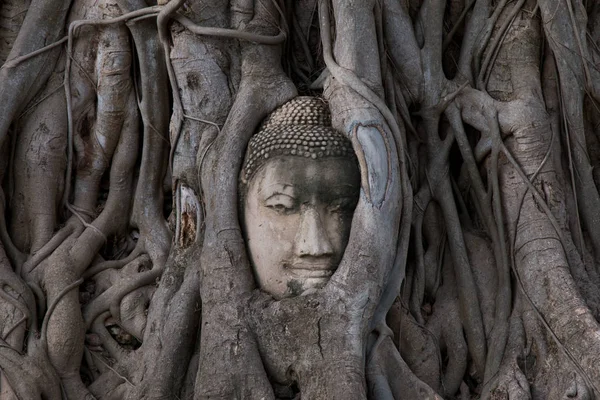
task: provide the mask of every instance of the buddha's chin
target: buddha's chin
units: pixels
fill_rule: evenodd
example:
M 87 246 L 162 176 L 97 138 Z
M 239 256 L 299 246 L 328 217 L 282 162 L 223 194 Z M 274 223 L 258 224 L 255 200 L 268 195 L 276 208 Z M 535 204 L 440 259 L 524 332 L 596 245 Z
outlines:
M 287 282 L 287 289 L 286 293 L 281 296 L 274 296 L 278 299 L 286 298 L 310 294 L 318 290 L 323 288 L 327 284 L 330 279 L 330 275 L 326 277 L 305 277 L 292 279 Z
M 305 278 L 305 280 L 303 286 L 305 290 L 316 289 L 320 289 L 322 288 L 327 284 L 331 277 L 327 276 L 328 277 L 311 277 Z

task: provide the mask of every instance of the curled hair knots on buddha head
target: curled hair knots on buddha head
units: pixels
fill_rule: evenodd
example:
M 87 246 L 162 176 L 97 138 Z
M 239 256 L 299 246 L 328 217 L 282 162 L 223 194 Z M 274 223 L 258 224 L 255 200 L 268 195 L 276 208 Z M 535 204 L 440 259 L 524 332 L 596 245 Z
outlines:
M 314 159 L 321 159 L 327 157 L 340 157 L 356 160 L 352 145 L 346 136 L 332 128 L 330 114 L 327 104 L 321 99 L 316 97 L 300 96 L 289 101 L 271 113 L 263 122 L 258 130 L 251 138 L 248 146 L 240 177 L 241 188 L 245 189 L 254 174 L 271 159 L 280 156 L 293 156 Z

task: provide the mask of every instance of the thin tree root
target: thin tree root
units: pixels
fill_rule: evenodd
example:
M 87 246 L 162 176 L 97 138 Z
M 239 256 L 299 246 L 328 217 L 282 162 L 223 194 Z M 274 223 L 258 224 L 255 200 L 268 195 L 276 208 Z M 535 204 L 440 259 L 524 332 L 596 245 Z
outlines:
M 83 313 L 87 329 L 89 329 L 95 320 L 104 312 L 108 310 L 117 312 L 117 315 L 113 315 L 114 319 L 119 319 L 118 311 L 119 307 L 112 306 L 120 303 L 124 296 L 141 287 L 156 283 L 157 279 L 162 275 L 163 270 L 155 266 L 152 270 L 140 273 L 126 280 L 114 285 L 88 304 Z
M 57 296 L 49 306 L 47 311 L 44 317 L 41 329 L 41 340 L 42 346 L 47 352 L 47 328 L 48 322 L 54 310 L 61 300 L 67 293 L 76 288 L 83 283 L 83 279 L 81 278 L 76 281 L 70 284 L 63 289 Z

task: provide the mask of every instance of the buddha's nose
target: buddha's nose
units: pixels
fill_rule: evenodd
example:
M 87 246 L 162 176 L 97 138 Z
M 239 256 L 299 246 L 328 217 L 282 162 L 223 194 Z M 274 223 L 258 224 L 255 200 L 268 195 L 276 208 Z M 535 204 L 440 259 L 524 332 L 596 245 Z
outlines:
M 295 240 L 295 252 L 297 257 L 304 257 L 308 256 L 317 257 L 329 256 L 333 255 L 333 247 L 324 228 L 320 215 L 315 209 L 309 208 L 302 213 L 301 222 Z

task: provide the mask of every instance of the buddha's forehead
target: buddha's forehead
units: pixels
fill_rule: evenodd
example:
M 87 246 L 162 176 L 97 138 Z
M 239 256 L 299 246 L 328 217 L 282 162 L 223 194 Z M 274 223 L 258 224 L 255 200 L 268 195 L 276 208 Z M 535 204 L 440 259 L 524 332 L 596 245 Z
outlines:
M 340 157 L 317 159 L 287 156 L 275 158 L 263 166 L 253 179 L 253 183 L 259 196 L 268 196 L 274 193 L 282 193 L 297 197 L 304 196 L 318 195 L 322 197 L 350 196 L 357 195 L 360 187 L 360 175 L 356 163 L 352 160 Z

